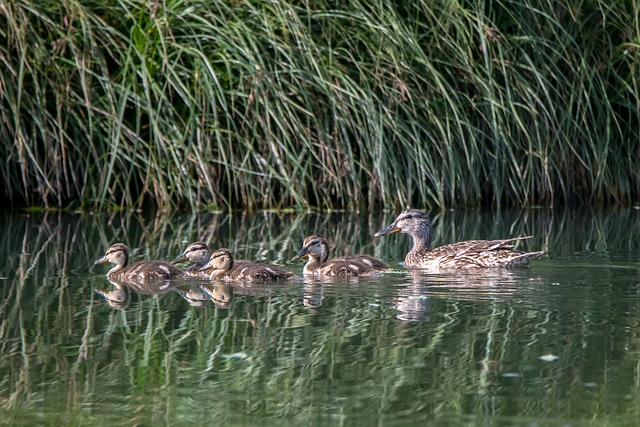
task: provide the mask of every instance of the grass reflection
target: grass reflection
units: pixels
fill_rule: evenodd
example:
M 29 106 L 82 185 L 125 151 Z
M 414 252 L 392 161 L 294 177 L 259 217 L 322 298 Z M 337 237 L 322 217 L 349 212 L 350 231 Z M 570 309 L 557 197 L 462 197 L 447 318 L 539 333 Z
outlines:
M 401 271 L 373 279 L 325 282 L 312 279 L 272 286 L 231 286 L 227 289 L 198 282 L 190 288 L 181 282 L 161 293 L 128 288 L 128 307 L 114 311 L 94 289 L 115 289 L 91 263 L 111 241 L 125 240 L 138 258 L 170 259 L 180 252 L 186 241 L 203 240 L 232 248 L 242 257 L 286 264 L 309 232 L 323 232 L 335 245 L 337 254 L 372 253 L 388 261 L 401 260 L 408 245 L 405 239 L 374 241 L 370 235 L 394 213 L 354 218 L 346 214 L 300 216 L 291 214 L 175 216 L 167 219 L 141 216 L 76 217 L 64 215 L 0 216 L 2 228 L 0 251 L 6 261 L 0 268 L 0 351 L 0 403 L 5 410 L 4 420 L 11 423 L 132 424 L 166 423 L 293 424 L 411 424 L 419 421 L 473 423 L 505 422 L 615 420 L 623 423 L 640 412 L 637 381 L 640 356 L 640 285 L 637 211 L 578 214 L 531 211 L 523 213 L 481 214 L 446 213 L 436 217 L 439 242 L 507 235 L 533 234 L 532 247 L 547 246 L 549 257 L 523 270 L 448 275 Z M 195 308 L 186 298 L 187 290 L 206 292 L 207 303 Z

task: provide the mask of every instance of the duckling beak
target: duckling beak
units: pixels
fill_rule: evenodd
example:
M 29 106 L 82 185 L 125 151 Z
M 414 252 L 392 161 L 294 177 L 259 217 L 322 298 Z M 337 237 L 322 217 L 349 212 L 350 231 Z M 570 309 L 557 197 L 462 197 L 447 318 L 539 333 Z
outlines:
M 303 247 L 291 260 L 293 261 L 309 256 L 309 247 Z
M 387 227 L 382 229 L 375 233 L 374 237 L 379 237 L 399 232 L 401 231 L 401 229 L 397 227 L 395 223 L 393 223 Z
M 106 255 L 100 258 L 95 261 L 94 260 L 94 264 L 102 264 L 107 262 L 108 261 Z
M 184 253 L 180 255 L 170 262 L 173 264 L 176 264 L 182 262 L 189 260 L 188 259 L 185 255 Z

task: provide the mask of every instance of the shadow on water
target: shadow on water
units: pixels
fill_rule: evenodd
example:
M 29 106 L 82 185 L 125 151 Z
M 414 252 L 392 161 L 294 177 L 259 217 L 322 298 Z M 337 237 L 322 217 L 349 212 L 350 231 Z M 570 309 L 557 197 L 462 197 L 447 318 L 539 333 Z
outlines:
M 6 214 L 1 216 L 0 254 L 5 261 L 0 268 L 0 373 L 0 404 L 3 408 L 3 422 L 11 424 L 170 424 L 203 423 L 268 425 L 335 424 L 363 425 L 468 424 L 523 425 L 542 423 L 577 425 L 593 422 L 634 424 L 640 408 L 640 211 L 631 209 L 612 212 L 530 210 L 523 212 L 445 212 L 434 216 L 435 246 L 466 239 L 533 235 L 520 246 L 528 250 L 545 250 L 548 255 L 524 269 L 438 273 L 404 270 L 400 264 L 411 243 L 403 234 L 374 240 L 373 233 L 395 217 L 396 212 L 367 215 L 333 214 L 177 215 L 166 217 L 122 215 Z M 393 267 L 380 278 L 320 280 L 309 277 L 277 284 L 218 284 L 192 278 L 147 286 L 110 282 L 104 277 L 108 268 L 91 264 L 111 244 L 119 240 L 130 246 L 133 259 L 173 259 L 191 241 L 204 240 L 214 247 L 229 247 L 237 257 L 280 264 L 299 274 L 303 264 L 289 261 L 308 234 L 324 234 L 336 255 L 367 253 L 380 257 Z

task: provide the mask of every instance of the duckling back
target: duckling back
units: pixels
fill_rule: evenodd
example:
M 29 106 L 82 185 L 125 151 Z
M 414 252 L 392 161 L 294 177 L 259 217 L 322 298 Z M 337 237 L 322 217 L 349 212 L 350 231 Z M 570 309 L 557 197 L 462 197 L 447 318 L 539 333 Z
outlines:
M 329 259 L 330 249 L 328 241 L 320 236 L 315 235 L 305 238 L 302 249 L 294 256 L 292 260 L 296 260 L 305 257 L 309 258 L 303 269 L 304 275 L 333 276 L 364 276 L 379 275 L 382 270 L 388 269 L 387 264 L 374 257 L 366 255 L 359 255 L 345 256 L 332 259 Z
M 128 265 L 129 259 L 129 251 L 127 246 L 121 243 L 117 243 L 110 246 L 107 250 L 104 256 L 95 261 L 94 264 L 99 264 L 109 262 L 116 265 L 107 273 L 107 277 L 113 280 L 128 281 L 163 280 L 187 277 L 184 272 L 167 262 L 151 260 L 147 261 L 141 261 L 131 266 Z
M 230 281 L 258 281 L 285 280 L 295 278 L 296 275 L 277 266 L 268 264 L 255 263 L 247 261 L 241 261 L 235 262 L 230 251 L 225 248 L 221 248 L 212 253 L 209 262 L 201 269 L 205 271 L 211 271 L 210 278 L 215 280 Z

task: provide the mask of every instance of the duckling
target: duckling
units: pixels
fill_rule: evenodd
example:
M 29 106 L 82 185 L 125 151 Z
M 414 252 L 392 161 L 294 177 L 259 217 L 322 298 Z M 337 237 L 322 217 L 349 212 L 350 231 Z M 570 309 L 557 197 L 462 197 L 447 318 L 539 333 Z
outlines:
M 542 251 L 528 253 L 515 249 L 512 242 L 529 238 L 532 236 L 495 240 L 478 240 L 464 241 L 446 245 L 431 249 L 432 227 L 431 220 L 426 213 L 416 209 L 411 209 L 401 212 L 396 219 L 389 226 L 378 231 L 375 235 L 377 237 L 399 232 L 408 234 L 412 237 L 413 245 L 406 257 L 404 262 L 406 267 L 437 269 L 506 267 L 527 266 L 531 260 L 544 254 Z
M 213 280 L 228 281 L 262 281 L 291 279 L 297 277 L 294 273 L 286 271 L 276 266 L 267 264 L 262 264 L 245 261 L 236 265 L 230 251 L 225 248 L 220 248 L 212 253 L 208 262 L 200 269 L 204 271 L 211 269 L 211 273 L 209 277 Z
M 330 252 L 329 244 L 326 239 L 320 236 L 313 235 L 305 238 L 302 249 L 294 256 L 292 260 L 296 260 L 305 257 L 309 258 L 303 269 L 304 275 L 335 276 L 355 276 L 378 275 L 380 271 L 388 269 L 388 265 L 376 258 L 366 255 L 345 256 L 329 260 Z
M 175 264 L 186 261 L 191 261 L 192 263 L 185 271 L 188 275 L 200 277 L 209 278 L 213 271 L 213 268 L 202 269 L 208 262 L 211 255 L 210 250 L 207 244 L 201 241 L 197 241 L 188 245 L 183 252 L 170 263 Z M 234 264 L 237 268 L 242 264 L 249 262 L 245 260 L 234 260 Z
M 100 264 L 110 262 L 116 265 L 107 274 L 108 279 L 127 281 L 164 280 L 176 278 L 183 278 L 188 276 L 184 272 L 171 264 L 166 262 L 153 260 L 141 261 L 128 267 L 129 255 L 128 247 L 122 243 L 117 243 L 110 246 L 107 250 L 104 256 L 95 261 L 94 264 Z

